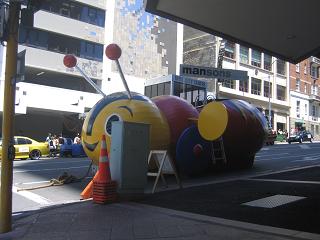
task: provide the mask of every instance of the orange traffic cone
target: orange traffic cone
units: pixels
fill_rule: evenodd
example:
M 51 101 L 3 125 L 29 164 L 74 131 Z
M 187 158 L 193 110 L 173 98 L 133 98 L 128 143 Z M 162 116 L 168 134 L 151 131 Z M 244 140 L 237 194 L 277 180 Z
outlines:
M 98 172 L 96 176 L 93 180 L 93 201 L 96 203 L 104 204 L 105 203 L 111 203 L 117 201 L 118 197 L 117 196 L 117 184 L 116 182 L 111 180 L 110 167 L 107 152 L 106 140 L 105 135 L 102 135 L 101 144 L 100 154 L 99 159 L 99 168 Z
M 107 150 L 106 139 L 105 135 L 102 135 L 101 142 L 100 154 L 99 159 L 99 170 L 98 172 L 97 181 L 102 182 L 107 182 L 111 181 L 110 167 L 109 164 L 108 154 Z
M 99 173 L 97 172 L 94 177 L 88 184 L 85 188 L 81 193 L 80 195 L 82 199 L 87 199 L 92 197 L 93 189 L 93 181 L 94 180 L 97 178 L 97 177 Z

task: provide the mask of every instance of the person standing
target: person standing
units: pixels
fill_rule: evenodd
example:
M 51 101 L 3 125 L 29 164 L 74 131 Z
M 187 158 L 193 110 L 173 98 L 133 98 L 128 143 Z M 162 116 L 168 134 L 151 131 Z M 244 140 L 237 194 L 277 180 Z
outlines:
M 56 143 L 54 137 L 51 136 L 50 140 L 49 141 L 49 157 L 55 157 L 56 155 Z
M 81 144 L 80 134 L 78 132 L 76 136 L 74 139 L 74 144 Z
M 51 135 L 52 137 L 51 133 L 48 133 L 48 136 L 47 136 L 45 141 L 49 143 L 50 139 L 51 141 Z

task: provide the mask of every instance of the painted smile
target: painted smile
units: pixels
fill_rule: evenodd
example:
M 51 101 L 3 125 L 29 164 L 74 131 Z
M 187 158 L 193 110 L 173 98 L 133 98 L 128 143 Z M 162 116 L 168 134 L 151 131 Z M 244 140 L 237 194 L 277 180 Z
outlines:
M 98 143 L 98 142 L 91 144 L 88 143 L 84 141 L 85 146 L 89 151 L 93 152 L 95 149 Z

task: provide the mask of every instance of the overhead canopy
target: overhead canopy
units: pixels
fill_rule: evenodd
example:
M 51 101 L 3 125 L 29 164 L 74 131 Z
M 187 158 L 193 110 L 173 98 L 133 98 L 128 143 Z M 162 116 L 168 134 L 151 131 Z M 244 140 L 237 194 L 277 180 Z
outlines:
M 144 0 L 146 11 L 159 16 L 176 21 L 234 42 L 265 52 L 282 59 L 293 63 L 297 63 L 312 55 L 320 58 L 320 31 L 319 18 L 320 0 L 310 0 L 306 1 L 300 0 Z

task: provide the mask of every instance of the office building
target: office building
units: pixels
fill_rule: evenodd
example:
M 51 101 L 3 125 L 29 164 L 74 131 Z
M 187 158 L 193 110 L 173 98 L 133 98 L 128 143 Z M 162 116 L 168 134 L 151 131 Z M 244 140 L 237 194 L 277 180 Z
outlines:
M 184 49 L 183 62 L 187 64 L 212 67 L 221 67 L 226 69 L 241 70 L 248 72 L 249 79 L 240 81 L 238 80 L 227 80 L 219 83 L 218 94 L 218 98 L 242 99 L 254 105 L 269 118 L 269 109 L 271 109 L 271 125 L 273 129 L 287 130 L 289 127 L 289 113 L 290 109 L 289 94 L 289 63 L 288 63 L 262 52 L 228 41 L 219 38 L 197 30 L 184 27 Z M 208 92 L 215 96 L 215 88 L 214 79 L 208 80 Z M 219 52 L 223 54 L 219 64 Z
M 34 14 L 34 23 L 33 28 L 23 21 L 20 25 L 19 34 L 19 52 L 26 50 L 25 60 L 26 66 L 24 81 L 17 83 L 16 87 L 15 118 L 15 135 L 24 135 L 40 140 L 44 140 L 48 132 L 69 136 L 73 136 L 81 130 L 83 117 L 102 96 L 89 84 L 85 80 L 76 69 L 69 69 L 63 65 L 63 59 L 66 54 L 73 54 L 77 57 L 78 65 L 102 90 L 106 94 L 125 90 L 115 64 L 104 55 L 104 48 L 111 43 L 117 43 L 122 49 L 122 55 L 119 60 L 131 91 L 143 93 L 145 79 L 176 73 L 177 65 L 176 55 L 179 50 L 177 46 L 177 24 L 171 21 L 154 16 L 144 11 L 142 0 L 78 0 L 74 1 L 66 0 L 44 0 L 40 10 Z M 2 77 L 0 88 L 3 93 L 4 76 Z M 0 105 L 2 115 L 3 98 L 2 94 Z
M 310 57 L 295 65 L 290 63 L 290 96 L 291 100 L 290 123 L 290 128 L 299 129 L 305 129 L 310 131 L 313 135 L 315 139 L 319 139 L 319 108 L 320 102 L 319 79 L 319 75 L 320 59 L 314 57 Z

